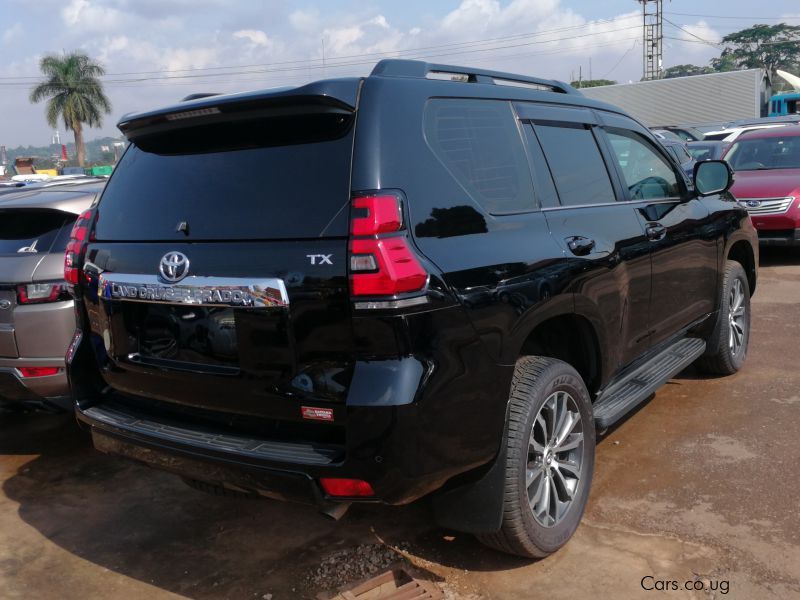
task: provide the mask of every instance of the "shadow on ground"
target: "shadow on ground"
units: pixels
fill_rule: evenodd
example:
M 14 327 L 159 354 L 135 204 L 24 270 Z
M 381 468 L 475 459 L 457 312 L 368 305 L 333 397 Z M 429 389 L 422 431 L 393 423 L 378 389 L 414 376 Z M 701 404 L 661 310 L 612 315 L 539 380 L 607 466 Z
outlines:
M 330 521 L 311 508 L 265 500 L 219 498 L 188 488 L 177 477 L 97 452 L 70 415 L 27 414 L 0 417 L 0 454 L 11 456 L 37 455 L 9 475 L 1 487 L 6 498 L 18 504 L 19 518 L 59 547 L 96 565 L 166 590 L 195 598 L 258 597 L 271 592 L 276 598 L 312 596 L 316 591 L 308 580 L 327 553 L 364 544 L 384 544 L 394 547 L 404 546 L 410 555 L 457 569 L 494 571 L 518 568 L 528 562 L 485 549 L 471 536 L 438 529 L 425 501 L 404 507 L 354 506 L 340 522 Z
M 780 266 L 795 266 L 800 265 L 800 248 L 762 247 L 759 249 L 759 264 L 761 267 Z

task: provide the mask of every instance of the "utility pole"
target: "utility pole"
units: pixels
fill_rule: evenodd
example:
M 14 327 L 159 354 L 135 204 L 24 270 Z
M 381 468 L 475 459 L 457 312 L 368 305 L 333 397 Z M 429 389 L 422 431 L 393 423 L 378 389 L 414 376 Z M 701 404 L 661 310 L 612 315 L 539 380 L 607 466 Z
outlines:
M 663 0 L 636 0 L 642 5 L 643 27 L 643 80 L 660 79 L 662 75 L 663 55 Z

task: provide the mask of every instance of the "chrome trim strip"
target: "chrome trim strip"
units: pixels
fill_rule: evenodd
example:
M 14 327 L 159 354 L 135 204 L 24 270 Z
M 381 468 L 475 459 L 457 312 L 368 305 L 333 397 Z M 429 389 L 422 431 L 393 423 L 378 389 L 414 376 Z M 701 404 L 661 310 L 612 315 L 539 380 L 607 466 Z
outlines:
M 376 301 L 372 301 L 354 302 L 354 308 L 358 310 L 392 309 L 398 309 L 412 307 L 428 303 L 429 299 L 425 296 L 411 298 L 398 300 Z
M 106 300 L 139 302 L 178 305 L 222 307 L 265 308 L 281 308 L 289 306 L 289 297 L 283 280 L 276 278 L 265 278 L 261 279 L 195 276 L 187 277 L 176 284 L 165 284 L 154 275 L 110 273 L 104 272 L 99 275 L 98 293 Z
M 622 205 L 629 206 L 636 204 L 656 205 L 657 204 L 673 204 L 682 202 L 682 198 L 661 198 L 663 199 L 645 200 L 641 199 L 621 200 L 612 202 L 576 205 L 570 205 L 551 207 L 545 207 L 540 210 L 543 212 L 556 211 L 574 209 L 598 207 L 618 206 Z

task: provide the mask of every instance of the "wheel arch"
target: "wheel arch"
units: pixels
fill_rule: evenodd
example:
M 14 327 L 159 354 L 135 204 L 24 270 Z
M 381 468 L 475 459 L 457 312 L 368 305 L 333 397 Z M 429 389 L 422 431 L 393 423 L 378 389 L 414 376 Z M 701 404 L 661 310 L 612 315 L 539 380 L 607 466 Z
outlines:
M 727 260 L 733 260 L 740 263 L 744 269 L 747 277 L 751 296 L 754 294 L 757 282 L 757 249 L 755 252 L 751 243 L 745 239 L 734 240 L 730 243 L 725 256 Z
M 564 305 L 540 312 L 526 323 L 525 334 L 517 336 L 518 344 L 515 360 L 521 356 L 546 356 L 566 362 L 578 371 L 591 395 L 599 389 L 608 371 L 607 353 L 602 352 L 607 340 L 600 315 L 593 310 L 594 305 L 582 306 L 582 310 L 576 310 L 574 301 L 570 307 Z

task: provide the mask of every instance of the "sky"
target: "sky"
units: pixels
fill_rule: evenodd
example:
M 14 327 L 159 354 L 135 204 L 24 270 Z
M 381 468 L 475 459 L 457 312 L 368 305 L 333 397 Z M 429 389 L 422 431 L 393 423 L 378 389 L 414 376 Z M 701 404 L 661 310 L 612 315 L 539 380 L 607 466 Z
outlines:
M 27 96 L 40 78 L 38 62 L 46 54 L 81 49 L 103 65 L 107 74 L 102 78 L 113 108 L 101 127 L 86 131 L 86 139 L 117 134 L 116 122 L 125 114 L 169 104 L 193 92 L 230 92 L 299 84 L 326 77 L 367 75 L 378 59 L 395 56 L 479 67 L 565 80 L 578 77 L 609 78 L 620 82 L 637 81 L 642 75 L 641 8 L 635 0 L 327 0 L 0 0 L 0 145 L 49 145 L 53 134 L 44 117 L 44 104 L 31 105 Z M 718 43 L 725 35 L 758 23 L 786 22 L 800 26 L 800 12 L 796 0 L 774 0 L 765 6 L 748 0 L 667 0 L 664 4 L 664 67 L 687 63 L 703 65 L 719 54 Z M 62 142 L 73 138 L 59 123 Z

